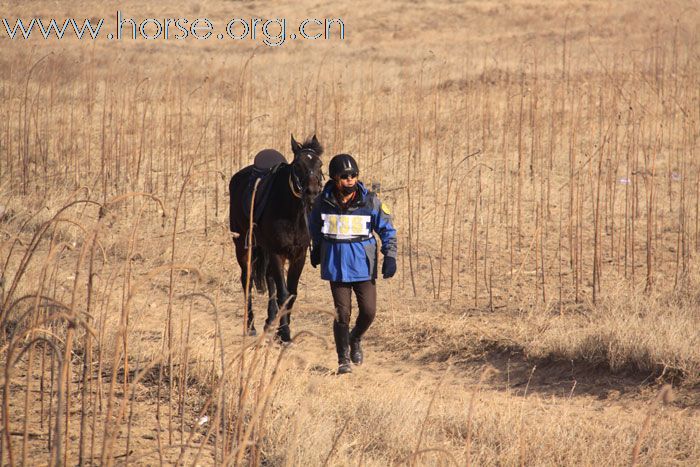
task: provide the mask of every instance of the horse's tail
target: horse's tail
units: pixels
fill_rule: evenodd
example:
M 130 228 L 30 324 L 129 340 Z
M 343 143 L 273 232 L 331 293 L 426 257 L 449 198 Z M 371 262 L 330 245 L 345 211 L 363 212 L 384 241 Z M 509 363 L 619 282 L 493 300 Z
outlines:
M 265 250 L 262 247 L 256 246 L 253 251 L 252 278 L 256 288 L 259 293 L 264 293 L 267 291 L 266 278 L 266 273 L 269 262 L 269 256 Z

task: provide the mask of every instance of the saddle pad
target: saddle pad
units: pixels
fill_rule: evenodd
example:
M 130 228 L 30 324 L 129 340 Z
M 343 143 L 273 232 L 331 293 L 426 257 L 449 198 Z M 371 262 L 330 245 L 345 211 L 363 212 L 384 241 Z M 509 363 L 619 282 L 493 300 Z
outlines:
M 271 195 L 274 176 L 277 172 L 286 163 L 282 163 L 276 165 L 269 169 L 261 169 L 251 165 L 252 169 L 249 178 L 243 197 L 243 211 L 246 218 L 250 219 L 250 210 L 253 191 L 256 180 L 260 179 L 257 189 L 253 217 L 253 222 L 258 223 L 263 212 Z

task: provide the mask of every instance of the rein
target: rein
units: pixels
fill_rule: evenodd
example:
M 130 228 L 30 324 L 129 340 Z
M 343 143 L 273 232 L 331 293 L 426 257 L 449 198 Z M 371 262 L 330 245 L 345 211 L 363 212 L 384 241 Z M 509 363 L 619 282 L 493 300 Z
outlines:
M 302 190 L 301 183 L 299 182 L 293 167 L 292 168 L 289 177 L 288 181 L 290 189 L 293 195 L 298 199 L 302 199 Z M 294 182 L 293 180 L 294 177 Z

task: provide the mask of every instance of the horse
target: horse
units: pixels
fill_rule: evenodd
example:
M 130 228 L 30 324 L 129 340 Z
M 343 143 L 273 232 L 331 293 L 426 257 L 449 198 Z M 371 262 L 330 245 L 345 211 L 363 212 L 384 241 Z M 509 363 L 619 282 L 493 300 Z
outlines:
M 252 305 L 252 288 L 253 282 L 260 294 L 268 291 L 268 315 L 264 325 L 267 332 L 275 322 L 279 311 L 284 305 L 285 309 L 276 332 L 278 339 L 284 343 L 291 343 L 290 313 L 296 297 L 299 280 L 305 264 L 306 254 L 310 244 L 308 218 L 314 199 L 321 192 L 323 181 L 321 156 L 324 150 L 315 135 L 301 144 L 291 136 L 291 148 L 295 158 L 288 164 L 282 155 L 273 150 L 261 151 L 262 163 L 245 167 L 233 175 L 229 183 L 230 203 L 230 229 L 233 233 L 237 261 L 241 270 L 241 283 L 245 294 L 248 285 L 245 315 L 247 319 L 246 331 L 248 335 L 256 335 Z M 254 181 L 264 173 L 258 186 L 254 213 L 249 212 L 250 202 Z M 248 247 L 252 248 L 251 280 L 248 279 Z M 249 244 L 250 215 L 254 220 L 251 246 Z M 284 269 L 286 262 L 289 262 L 287 276 Z M 271 161 L 276 164 L 270 169 Z

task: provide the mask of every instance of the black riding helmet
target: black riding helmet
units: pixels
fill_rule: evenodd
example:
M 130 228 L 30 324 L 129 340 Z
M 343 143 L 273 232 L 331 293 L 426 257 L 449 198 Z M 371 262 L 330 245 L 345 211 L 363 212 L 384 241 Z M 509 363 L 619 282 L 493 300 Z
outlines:
M 338 154 L 332 158 L 329 164 L 329 176 L 334 179 L 344 174 L 351 174 L 349 173 L 359 174 L 359 168 L 355 159 L 350 154 Z

